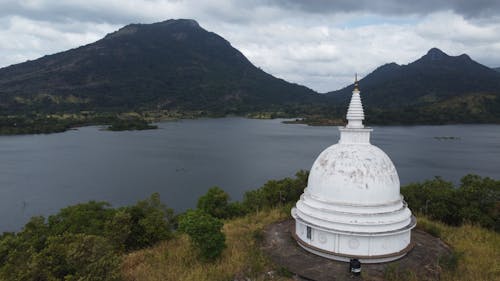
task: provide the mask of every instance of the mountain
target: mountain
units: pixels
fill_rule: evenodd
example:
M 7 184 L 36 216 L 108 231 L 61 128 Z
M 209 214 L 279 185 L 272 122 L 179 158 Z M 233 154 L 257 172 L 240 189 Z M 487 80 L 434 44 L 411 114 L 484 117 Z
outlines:
M 407 65 L 400 65 L 392 63 L 381 66 L 359 81 L 364 103 L 371 105 L 387 108 L 391 108 L 403 106 L 434 103 L 458 96 L 474 94 L 487 94 L 500 95 L 500 73 L 493 70 L 472 60 L 468 55 L 450 56 L 438 49 L 433 47 L 423 57 Z M 328 93 L 328 96 L 343 100 L 351 96 L 353 84 L 340 90 Z
M 494 70 L 498 72 L 500 72 L 500 67 L 495 67 L 497 68 L 491 68 Z
M 96 42 L 73 49 L 0 69 L 0 112 L 40 111 L 47 112 L 91 110 L 168 109 L 242 111 L 289 103 L 302 102 L 317 99 L 319 95 L 311 89 L 276 78 L 256 67 L 241 53 L 223 38 L 216 34 L 205 30 L 194 20 L 179 19 L 150 24 L 134 24 L 128 25 Z
M 454 123 L 500 123 L 500 73 L 474 61 L 468 55 L 450 56 L 436 48 L 432 48 L 421 58 L 407 65 L 399 65 L 395 63 L 384 64 L 359 81 L 363 102 L 367 111 L 367 120 L 373 123 L 386 124 L 431 124 Z M 334 101 L 340 104 L 347 104 L 351 95 L 353 84 L 342 89 L 325 94 Z

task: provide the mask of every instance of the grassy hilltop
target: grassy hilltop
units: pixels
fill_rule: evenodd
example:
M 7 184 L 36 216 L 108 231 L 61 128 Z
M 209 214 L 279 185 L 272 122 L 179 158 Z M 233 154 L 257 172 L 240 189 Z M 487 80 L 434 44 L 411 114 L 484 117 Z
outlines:
M 189 243 L 188 235 L 179 235 L 169 241 L 164 241 L 153 247 L 131 253 L 125 256 L 122 266 L 122 271 L 125 281 L 140 280 L 146 281 L 175 280 L 198 281 L 242 280 L 247 276 L 251 280 L 293 280 L 289 272 L 272 264 L 258 248 L 261 237 L 259 234 L 265 225 L 287 218 L 290 214 L 280 207 L 268 210 L 253 213 L 241 218 L 232 219 L 225 222 L 224 231 L 227 237 L 227 248 L 220 259 L 213 263 L 205 263 L 192 258 L 195 254 Z M 418 216 L 418 227 L 437 233 L 448 244 L 453 247 L 457 254 L 457 259 L 445 265 L 441 276 L 441 280 L 451 281 L 498 280 L 500 273 L 500 268 L 495 264 L 500 258 L 500 235 L 496 232 L 468 223 L 459 227 L 454 227 L 430 220 L 423 216 Z M 407 280 L 418 281 L 410 272 L 404 271 L 386 272 L 387 280 Z

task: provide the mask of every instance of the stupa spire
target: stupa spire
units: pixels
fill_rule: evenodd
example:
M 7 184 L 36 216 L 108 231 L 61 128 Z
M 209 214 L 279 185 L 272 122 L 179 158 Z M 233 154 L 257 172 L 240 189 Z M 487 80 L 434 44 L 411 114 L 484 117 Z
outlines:
M 359 91 L 358 79 L 357 78 L 357 73 L 355 73 L 355 79 L 354 86 L 354 90 L 358 90 Z
M 354 91 L 353 89 L 352 95 L 348 109 L 346 117 L 348 121 L 346 128 L 365 128 L 362 122 L 364 119 L 364 113 L 362 104 L 360 96 L 360 92 L 357 78 L 357 74 L 355 74 Z

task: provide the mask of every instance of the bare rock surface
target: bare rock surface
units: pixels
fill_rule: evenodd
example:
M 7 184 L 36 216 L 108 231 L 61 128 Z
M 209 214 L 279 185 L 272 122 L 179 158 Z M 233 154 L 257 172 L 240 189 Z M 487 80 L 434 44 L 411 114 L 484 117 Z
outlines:
M 412 230 L 412 240 L 416 246 L 404 257 L 398 260 L 392 262 L 375 264 L 362 264 L 362 273 L 360 277 L 354 277 L 348 272 L 349 264 L 324 258 L 308 252 L 301 248 L 292 237 L 291 232 L 295 223 L 293 219 L 275 223 L 268 226 L 264 229 L 264 242 L 262 247 L 264 251 L 271 259 L 275 263 L 280 266 L 297 275 L 301 280 L 327 281 L 360 280 L 385 280 L 389 275 L 393 278 L 399 279 L 405 276 L 415 276 L 420 280 L 437 280 L 441 271 L 438 261 L 440 257 L 445 257 L 451 253 L 449 246 L 437 238 L 421 230 L 417 229 Z

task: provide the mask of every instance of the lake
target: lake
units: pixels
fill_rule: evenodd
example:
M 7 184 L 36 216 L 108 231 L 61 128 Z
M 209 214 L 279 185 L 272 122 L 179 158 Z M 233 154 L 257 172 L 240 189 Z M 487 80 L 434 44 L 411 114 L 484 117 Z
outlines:
M 268 180 L 292 176 L 300 169 L 310 169 L 315 159 L 322 150 L 338 141 L 339 133 L 337 127 L 314 127 L 303 125 L 282 124 L 280 120 L 256 120 L 241 118 L 224 118 L 220 119 L 201 119 L 159 123 L 159 130 L 114 132 L 104 131 L 98 126 L 85 127 L 63 133 L 44 135 L 0 136 L 0 232 L 18 230 L 34 215 L 49 215 L 68 205 L 90 200 L 109 201 L 115 206 L 130 204 L 147 197 L 154 192 L 159 192 L 163 201 L 178 212 L 195 206 L 198 197 L 205 193 L 209 187 L 217 185 L 227 191 L 233 199 L 239 200 L 245 191 L 259 187 Z M 464 174 L 473 173 L 500 179 L 500 125 L 448 125 L 444 126 L 398 126 L 374 127 L 372 142 L 386 152 L 396 165 L 402 184 L 428 179 L 439 176 L 457 183 Z M 456 137 L 451 139 L 434 137 Z

